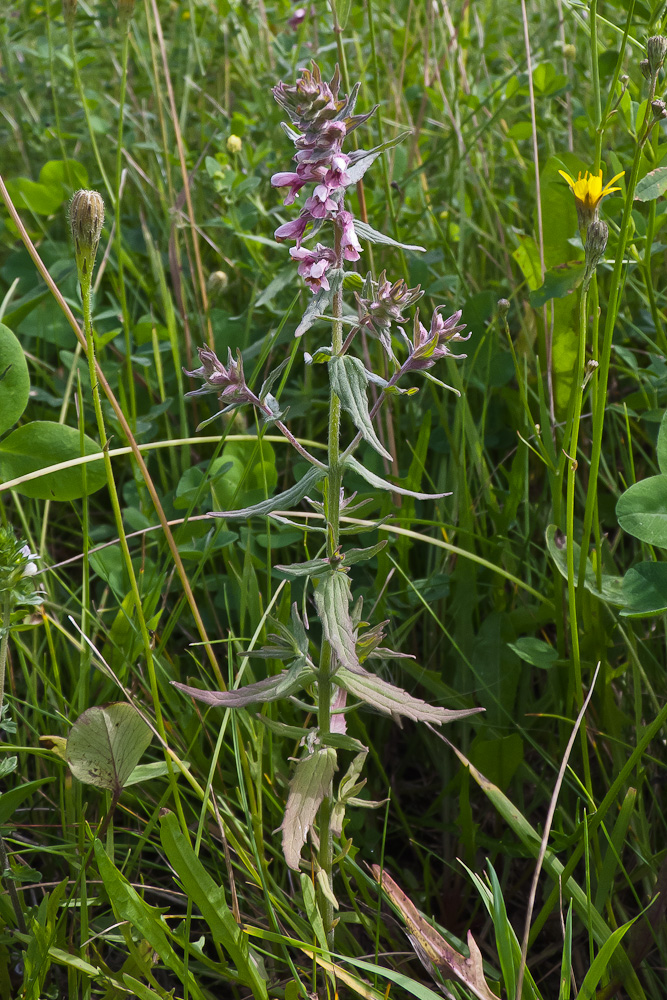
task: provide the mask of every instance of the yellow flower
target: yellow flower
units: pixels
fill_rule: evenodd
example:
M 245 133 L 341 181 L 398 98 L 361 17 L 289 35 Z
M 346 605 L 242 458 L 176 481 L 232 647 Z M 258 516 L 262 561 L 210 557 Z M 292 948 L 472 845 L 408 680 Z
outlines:
M 578 215 L 579 227 L 584 238 L 589 225 L 598 218 L 598 206 L 603 197 L 615 191 L 622 190 L 618 187 L 613 187 L 614 182 L 624 176 L 624 171 L 617 174 L 603 187 L 602 182 L 602 171 L 601 168 L 598 175 L 590 174 L 586 171 L 583 178 L 580 172 L 576 181 L 562 169 L 557 172 L 566 180 L 574 195 Z

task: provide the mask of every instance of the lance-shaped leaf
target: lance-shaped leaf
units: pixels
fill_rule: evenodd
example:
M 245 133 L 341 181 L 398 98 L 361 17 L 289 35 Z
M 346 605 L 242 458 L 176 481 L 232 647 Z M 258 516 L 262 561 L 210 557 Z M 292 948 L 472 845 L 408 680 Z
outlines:
M 188 686 L 174 681 L 170 682 L 177 689 L 199 701 L 212 706 L 219 706 L 231 708 L 239 708 L 259 702 L 266 703 L 287 697 L 306 686 L 315 676 L 311 666 L 299 660 L 293 666 L 277 675 L 240 688 L 227 691 L 212 691 Z
M 72 727 L 67 742 L 67 759 L 73 775 L 82 782 L 112 791 L 115 796 L 119 795 L 152 739 L 152 732 L 132 705 L 125 703 L 116 703 L 102 707 L 92 707 L 83 712 Z
M 395 137 L 370 150 L 362 150 L 352 151 L 349 155 L 350 162 L 345 172 L 349 178 L 351 183 L 355 184 L 362 178 L 366 171 L 372 164 L 377 157 L 384 151 L 398 145 L 411 135 L 410 131 L 406 131 Z
M 445 493 L 428 494 L 407 490 L 389 482 L 374 474 L 352 456 L 348 456 L 345 463 L 348 468 L 361 476 L 367 482 L 376 489 L 380 489 L 421 500 L 439 499 L 451 495 L 451 492 Z
M 363 364 L 358 359 L 348 355 L 333 357 L 329 364 L 329 373 L 331 389 L 338 397 L 344 409 L 350 416 L 365 440 L 384 458 L 391 460 L 392 456 L 382 445 L 374 429 L 370 416 L 366 391 L 368 382 Z
M 330 561 L 326 558 L 316 558 L 301 563 L 282 565 L 278 564 L 273 568 L 277 573 L 289 580 L 293 580 L 301 577 L 312 576 L 318 576 L 330 569 Z
M 355 645 L 355 632 L 349 609 L 351 598 L 349 577 L 339 571 L 333 571 L 319 578 L 314 591 L 314 598 L 317 612 L 321 622 L 325 639 L 329 642 L 340 664 L 354 670 L 359 668 Z
M 259 503 L 243 509 L 234 511 L 211 512 L 210 516 L 224 518 L 228 520 L 237 519 L 245 519 L 255 516 L 266 516 L 274 510 L 288 508 L 302 500 L 311 489 L 325 473 L 322 469 L 313 466 L 299 482 L 286 491 Z
M 372 243 L 388 245 L 407 250 L 419 252 L 425 252 L 425 248 L 418 245 L 410 245 L 398 242 L 385 234 L 377 231 L 367 224 L 359 221 L 355 219 L 354 224 L 355 231 L 359 239 L 367 240 Z
M 408 692 L 393 685 L 359 667 L 353 671 L 343 666 L 336 672 L 336 683 L 355 697 L 386 714 L 390 714 L 396 718 L 404 716 L 413 720 L 439 725 L 466 717 L 485 710 L 482 708 L 476 708 L 457 710 L 450 710 L 435 706 L 412 696 Z
M 353 548 L 343 553 L 343 561 L 346 566 L 351 566 L 368 560 L 372 558 L 382 550 L 387 544 L 386 538 L 372 546 L 361 548 Z M 348 510 L 352 510 L 356 508 L 348 508 Z
M 321 748 L 298 762 L 292 779 L 284 817 L 281 825 L 283 854 L 289 867 L 298 870 L 302 848 L 317 814 L 320 804 L 329 791 L 332 779 L 337 767 L 335 750 L 331 748 Z
M 465 985 L 480 1000 L 499 1000 L 488 985 L 484 976 L 482 955 L 470 932 L 468 934 L 469 959 L 456 951 L 443 936 L 436 931 L 389 875 L 374 864 L 371 869 L 374 876 L 401 916 L 407 928 L 407 934 L 418 956 L 431 975 L 436 968 L 444 979 L 457 980 Z M 438 980 L 437 974 L 434 979 Z

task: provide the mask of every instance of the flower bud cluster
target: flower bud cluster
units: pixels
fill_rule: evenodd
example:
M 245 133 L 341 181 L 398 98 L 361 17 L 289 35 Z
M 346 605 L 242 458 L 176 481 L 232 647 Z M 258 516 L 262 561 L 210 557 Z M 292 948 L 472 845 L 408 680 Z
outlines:
M 441 358 L 450 357 L 456 360 L 465 359 L 466 354 L 455 355 L 447 346 L 449 342 L 459 342 L 469 340 L 472 330 L 465 336 L 460 335 L 467 325 L 459 323 L 462 313 L 460 309 L 445 320 L 439 311 L 444 307 L 437 307 L 432 316 L 430 328 L 428 332 L 419 319 L 419 310 L 415 315 L 413 331 L 413 340 L 411 344 L 405 333 L 401 331 L 409 349 L 409 356 L 401 367 L 401 374 L 411 371 L 419 371 L 429 369 Z
M 377 282 L 373 281 L 370 271 L 365 280 L 361 295 L 355 292 L 359 323 L 378 337 L 389 356 L 393 357 L 390 332 L 392 324 L 402 325 L 408 322 L 409 317 L 402 315 L 403 311 L 419 300 L 424 295 L 419 285 L 410 289 L 404 280 L 400 279 L 392 284 L 386 277 L 386 271 L 383 271 Z
M 353 182 L 346 170 L 354 158 L 342 152 L 343 143 L 349 132 L 368 119 L 375 109 L 364 115 L 352 115 L 359 88 L 357 84 L 349 97 L 339 97 L 340 77 L 337 68 L 330 83 L 325 82 L 317 65 L 313 63 L 313 70 L 303 69 L 301 77 L 293 87 L 280 82 L 272 91 L 277 103 L 283 108 L 298 131 L 288 126 L 283 126 L 296 147 L 296 170 L 275 173 L 271 180 L 272 186 L 289 188 L 283 204 L 292 205 L 304 185 L 315 184 L 298 218 L 278 227 L 274 234 L 277 241 L 294 239 L 298 251 L 309 224 L 316 230 L 324 220 L 336 220 L 342 228 L 342 248 L 344 259 L 355 260 L 359 258 L 360 247 L 354 228 L 352 216 L 343 209 L 345 188 Z M 312 290 L 318 291 L 322 280 L 317 280 L 332 263 L 328 255 L 315 250 L 306 257 L 293 255 L 305 265 L 301 275 L 306 276 Z
M 228 363 L 226 368 L 209 347 L 199 347 L 198 352 L 202 364 L 200 368 L 190 371 L 183 369 L 184 373 L 191 377 L 203 379 L 203 384 L 197 389 L 185 394 L 189 397 L 200 396 L 213 392 L 217 394 L 219 400 L 226 405 L 237 405 L 243 403 L 256 403 L 257 399 L 247 385 L 245 379 L 241 354 L 238 350 L 236 360 L 234 360 L 230 349 L 228 349 Z

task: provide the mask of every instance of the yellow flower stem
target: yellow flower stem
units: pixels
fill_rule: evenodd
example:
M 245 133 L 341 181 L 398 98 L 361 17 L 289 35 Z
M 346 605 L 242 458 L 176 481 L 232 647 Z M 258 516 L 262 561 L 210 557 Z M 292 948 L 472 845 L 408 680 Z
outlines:
M 575 702 L 577 710 L 581 709 L 584 700 L 577 619 L 577 604 L 576 600 L 577 580 L 575 570 L 574 547 L 574 518 L 575 476 L 577 469 L 577 453 L 584 387 L 584 375 L 586 344 L 586 319 L 588 296 L 588 284 L 582 288 L 580 298 L 579 321 L 579 346 L 575 380 L 572 394 L 574 402 L 570 434 L 567 440 L 568 463 L 566 509 L 567 563 L 567 576 L 572 666 L 571 682 L 573 688 L 572 697 L 567 700 Z M 587 749 L 586 722 L 582 718 L 581 731 L 585 786 L 592 800 L 592 790 Z
M 583 589 L 591 533 L 594 515 L 597 509 L 597 486 L 600 461 L 614 327 L 619 310 L 622 272 L 634 198 L 642 152 L 642 146 L 648 136 L 646 128 L 650 107 L 647 103 L 647 110 L 636 147 L 618 239 L 616 258 L 610 286 L 600 362 L 597 377 L 598 381 L 593 414 L 593 436 L 589 477 L 589 485 L 587 490 L 578 579 L 579 587 Z

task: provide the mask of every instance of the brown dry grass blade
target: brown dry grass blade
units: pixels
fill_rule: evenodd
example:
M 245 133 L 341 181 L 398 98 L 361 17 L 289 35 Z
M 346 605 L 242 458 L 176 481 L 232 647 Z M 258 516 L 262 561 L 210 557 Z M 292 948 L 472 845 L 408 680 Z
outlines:
M 467 939 L 471 956 L 467 958 L 458 952 L 431 926 L 405 893 L 398 886 L 389 875 L 374 864 L 370 870 L 402 917 L 407 927 L 408 936 L 418 956 L 427 969 L 434 965 L 445 979 L 454 979 L 459 981 L 471 990 L 479 1000 L 498 1000 L 497 996 L 492 992 L 484 977 L 482 955 L 469 930 Z

